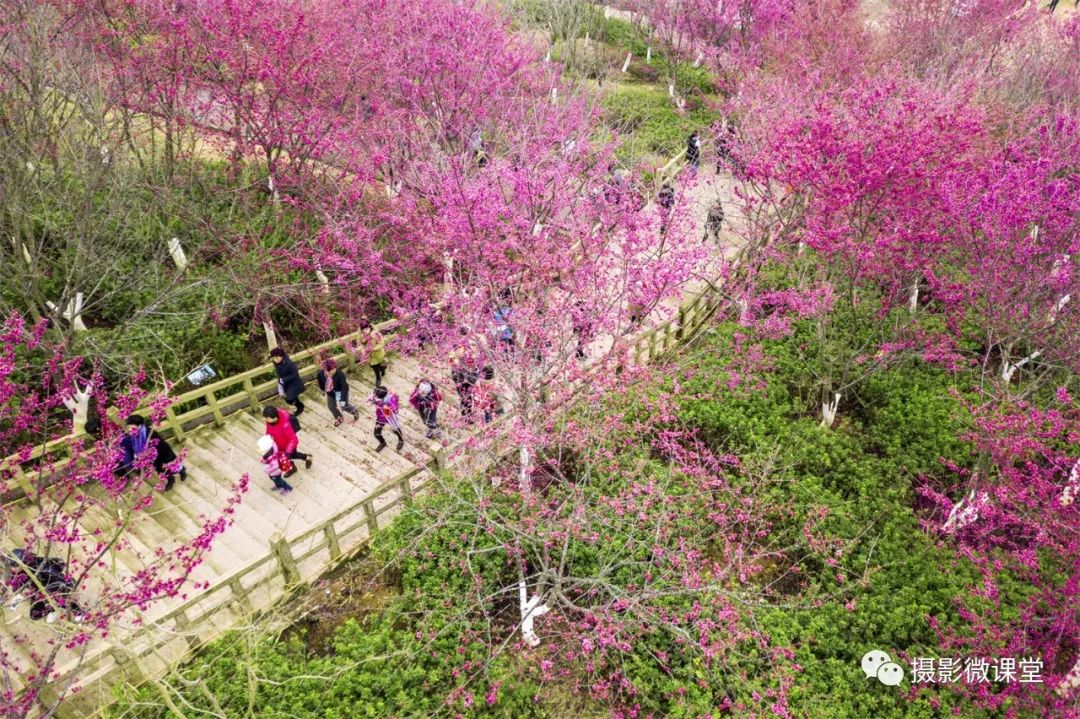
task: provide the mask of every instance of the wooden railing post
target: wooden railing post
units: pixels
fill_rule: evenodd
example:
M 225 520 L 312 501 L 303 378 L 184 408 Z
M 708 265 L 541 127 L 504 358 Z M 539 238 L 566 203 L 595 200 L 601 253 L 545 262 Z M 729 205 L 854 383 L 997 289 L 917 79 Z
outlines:
M 206 396 L 208 403 L 212 410 L 214 417 L 214 421 L 217 426 L 224 424 L 225 419 L 221 409 L 214 390 L 210 390 Z
M 234 577 L 229 583 L 230 592 L 232 593 L 236 601 L 247 614 L 251 614 L 253 609 L 249 597 L 242 587 L 239 577 Z
M 299 571 L 294 559 L 288 542 L 281 533 L 275 533 L 271 539 L 271 546 L 277 558 L 283 573 L 286 587 L 290 587 L 300 583 L 301 579 Z
M 174 438 L 178 441 L 182 441 L 184 439 L 185 433 L 181 422 L 178 421 L 173 405 L 166 406 L 166 417 L 169 425 L 172 429 Z
M 259 399 L 255 393 L 253 384 L 250 377 L 245 377 L 243 381 L 243 388 L 249 399 L 249 408 L 253 411 L 257 412 L 259 409 Z
M 35 501 L 38 497 L 33 483 L 27 475 L 21 464 L 16 462 L 13 467 L 13 470 L 16 483 L 23 491 L 26 497 L 30 501 Z
M 333 562 L 340 558 L 342 554 L 339 542 L 338 537 L 332 523 L 328 523 L 323 528 L 323 532 L 327 540 L 330 558 Z
M 200 642 L 196 631 L 185 610 L 176 614 L 176 626 L 179 632 L 183 633 L 186 642 L 190 650 L 194 651 L 198 646 Z
M 373 501 L 369 499 L 363 503 L 363 508 L 367 519 L 369 531 L 369 539 L 374 537 L 379 531 L 377 516 L 374 507 Z
M 411 479 L 410 475 L 406 475 L 399 484 L 399 490 L 402 498 L 401 502 L 407 506 L 411 506 L 413 501 L 413 496 L 410 483 Z M 440 464 L 438 455 L 443 452 L 441 447 L 436 452 L 436 462 L 437 466 Z

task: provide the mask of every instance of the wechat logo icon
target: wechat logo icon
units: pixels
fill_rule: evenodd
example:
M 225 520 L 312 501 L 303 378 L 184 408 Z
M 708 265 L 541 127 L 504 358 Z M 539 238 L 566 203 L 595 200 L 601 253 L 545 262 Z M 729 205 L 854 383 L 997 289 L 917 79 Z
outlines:
M 890 686 L 898 686 L 904 678 L 904 670 L 897 664 L 893 662 L 888 654 L 879 650 L 872 650 L 863 655 L 861 662 L 861 666 L 866 678 L 875 677 L 883 684 Z

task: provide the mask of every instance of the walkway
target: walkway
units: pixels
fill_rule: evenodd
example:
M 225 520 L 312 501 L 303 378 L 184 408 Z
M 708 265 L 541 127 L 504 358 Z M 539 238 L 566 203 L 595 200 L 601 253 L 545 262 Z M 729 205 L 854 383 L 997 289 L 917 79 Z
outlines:
M 111 700 L 109 692 L 121 673 L 159 676 L 189 653 L 190 649 L 232 627 L 248 623 L 252 613 L 268 607 L 284 595 L 287 585 L 312 581 L 382 527 L 433 474 L 435 445 L 423 438 L 422 422 L 406 401 L 421 372 L 414 360 L 400 359 L 392 364 L 386 382 L 401 398 L 406 448 L 398 454 L 391 445 L 376 455 L 371 410 L 363 401 L 373 389 L 368 368 L 350 370 L 351 397 L 362 410 L 361 421 L 336 427 L 313 382 L 308 385 L 300 449 L 314 455 L 314 465 L 291 478 L 297 491 L 284 497 L 272 492 L 258 461 L 256 439 L 263 434 L 263 421 L 250 408 L 228 416 L 221 427 L 203 427 L 176 444 L 185 451 L 189 479 L 155 498 L 151 511 L 135 520 L 130 532 L 134 553 L 151 558 L 155 548 L 192 538 L 199 532 L 199 517 L 217 516 L 231 493 L 231 485 L 245 473 L 251 476 L 251 488 L 237 508 L 234 520 L 190 579 L 210 584 L 194 601 L 180 597 L 155 603 L 140 620 L 156 627 L 149 631 L 141 629 L 134 611 L 119 621 L 109 640 L 94 640 L 83 657 L 71 650 L 62 650 L 57 665 L 62 676 L 78 668 L 80 684 L 86 688 L 62 704 L 61 716 L 87 716 Z M 0 616 L 0 649 L 33 665 L 33 651 L 47 651 L 49 643 L 70 635 L 70 627 L 28 621 L 26 604 L 16 608 L 4 607 Z M 729 219 L 737 216 L 731 176 L 715 175 L 710 165 L 682 199 L 690 204 L 700 238 L 708 208 L 721 196 Z M 105 504 L 86 518 L 85 530 L 116 525 Z M 131 552 L 119 553 L 112 569 L 117 578 L 139 571 Z M 443 386 L 444 413 L 458 412 L 452 387 Z M 31 635 L 29 645 L 18 645 L 10 630 Z M 724 245 L 739 245 L 728 224 Z M 7 526 L 17 526 L 17 517 L 10 517 Z M 382 495 L 363 501 L 381 488 Z

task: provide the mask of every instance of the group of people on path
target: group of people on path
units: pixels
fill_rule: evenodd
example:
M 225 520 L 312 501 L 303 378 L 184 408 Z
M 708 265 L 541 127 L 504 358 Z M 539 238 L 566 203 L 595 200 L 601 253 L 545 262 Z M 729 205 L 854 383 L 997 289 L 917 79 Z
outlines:
M 717 154 L 716 173 L 720 174 L 722 168 L 735 163 L 732 147 L 735 140 L 735 127 L 729 120 L 725 120 L 716 138 Z M 660 235 L 666 234 L 676 199 L 676 191 L 672 181 L 664 182 L 657 196 L 657 202 L 660 208 Z M 719 241 L 725 216 L 722 202 L 718 198 L 708 209 L 704 230 L 703 242 L 712 234 L 715 241 Z M 685 155 L 691 176 L 695 178 L 700 167 L 702 146 L 699 133 L 694 130 L 687 139 Z
M 284 409 L 270 406 L 264 407 L 265 433 L 257 442 L 262 467 L 274 485 L 273 490 L 287 495 L 294 488 L 285 480 L 296 472 L 295 461 L 303 461 L 306 469 L 312 467 L 313 457 L 298 450 L 300 425 L 299 418 L 305 407 L 300 398 L 306 388 L 296 363 L 279 347 L 269 352 L 278 378 L 278 394 L 295 409 L 292 413 Z M 365 363 L 373 371 L 375 387 L 367 401 L 374 409 L 374 436 L 377 443 L 374 451 L 381 452 L 388 446 L 384 434 L 387 427 L 397 438 L 396 450 L 400 452 L 406 446 L 399 415 L 399 397 L 382 383 L 388 367 L 385 337 L 365 318 L 359 324 L 358 338 L 351 350 L 359 363 Z M 353 423 L 359 420 L 361 411 L 350 402 L 350 389 L 347 376 L 333 357 L 321 359 L 316 378 L 317 385 L 324 394 L 336 428 L 344 422 L 344 413 L 351 415 Z M 425 436 L 430 439 L 436 437 L 438 432 L 437 411 L 442 398 L 434 382 L 425 378 L 417 382 L 408 400 L 425 424 Z

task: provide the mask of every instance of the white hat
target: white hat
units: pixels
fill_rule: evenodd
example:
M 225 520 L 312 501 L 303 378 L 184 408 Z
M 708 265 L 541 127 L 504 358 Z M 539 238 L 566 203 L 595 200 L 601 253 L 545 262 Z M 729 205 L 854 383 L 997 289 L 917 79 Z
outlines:
M 264 453 L 271 451 L 275 446 L 274 439 L 269 435 L 263 435 L 258 439 L 257 444 L 259 450 Z

